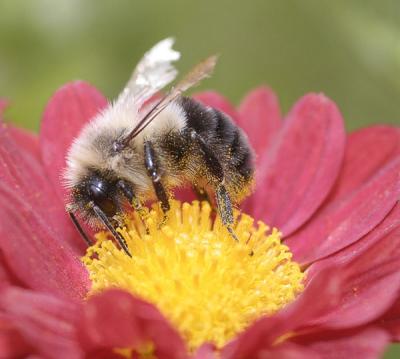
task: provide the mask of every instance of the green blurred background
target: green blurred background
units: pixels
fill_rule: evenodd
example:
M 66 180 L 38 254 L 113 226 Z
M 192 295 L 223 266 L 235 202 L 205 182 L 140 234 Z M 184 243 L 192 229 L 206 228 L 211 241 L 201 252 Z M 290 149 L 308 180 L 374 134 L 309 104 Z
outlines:
M 0 96 L 12 99 L 12 106 L 7 110 L 6 117 L 22 126 L 37 130 L 42 112 L 47 100 L 56 89 L 68 80 L 81 79 L 89 81 L 111 98 L 117 95 L 139 57 L 156 42 L 168 36 L 173 36 L 177 39 L 176 47 L 184 55 L 178 66 L 183 71 L 209 54 L 217 53 L 221 55 L 215 75 L 203 84 L 200 89 L 214 88 L 236 103 L 252 88 L 261 84 L 268 84 L 277 92 L 284 112 L 303 94 L 310 91 L 323 92 L 337 102 L 344 115 L 349 131 L 373 123 L 400 124 L 400 1 L 341 1 L 305 0 L 271 1 L 263 0 L 255 1 L 171 0 L 167 1 L 39 0 L 33 1 L 0 0 Z M 394 347 L 387 358 L 400 357 L 400 350 Z

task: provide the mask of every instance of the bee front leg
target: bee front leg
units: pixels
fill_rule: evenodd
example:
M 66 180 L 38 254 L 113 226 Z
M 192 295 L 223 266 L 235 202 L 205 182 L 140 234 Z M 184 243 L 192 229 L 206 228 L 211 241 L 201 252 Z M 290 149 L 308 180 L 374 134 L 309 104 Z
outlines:
M 212 150 L 206 142 L 195 130 L 191 129 L 190 132 L 190 137 L 199 147 L 208 170 L 213 178 L 215 189 L 217 206 L 223 224 L 227 229 L 234 240 L 239 241 L 232 227 L 234 223 L 233 208 L 231 199 L 225 185 L 225 180 L 223 168 L 220 162 Z
M 123 181 L 122 179 L 117 182 L 117 186 L 124 196 L 129 202 L 133 208 L 138 214 L 144 225 L 146 229 L 146 233 L 148 230 L 145 219 L 146 219 L 147 214 L 148 214 L 145 208 L 143 208 L 142 204 L 138 197 L 134 194 L 133 190 L 130 184 L 124 180 Z
M 167 192 L 164 187 L 161 181 L 161 175 L 159 166 L 157 160 L 156 154 L 153 147 L 151 141 L 146 140 L 144 143 L 144 152 L 145 166 L 150 177 L 151 178 L 156 195 L 161 204 L 161 208 L 164 214 L 163 223 L 162 221 L 161 225 L 165 223 L 167 219 L 167 213 L 170 209 L 169 198 Z

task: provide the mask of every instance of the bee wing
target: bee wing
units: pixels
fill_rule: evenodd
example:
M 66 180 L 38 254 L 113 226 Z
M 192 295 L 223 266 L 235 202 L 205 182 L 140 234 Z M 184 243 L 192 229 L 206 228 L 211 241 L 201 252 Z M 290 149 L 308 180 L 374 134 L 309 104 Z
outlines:
M 180 57 L 180 53 L 172 49 L 174 42 L 174 38 L 168 38 L 159 42 L 147 52 L 145 54 L 136 67 L 131 76 L 124 89 L 117 99 L 117 103 L 124 103 L 131 102 L 136 108 L 140 108 L 143 103 L 157 92 L 175 79 L 178 73 L 172 62 L 177 61 Z
M 155 119 L 158 114 L 163 111 L 166 107 L 183 93 L 191 87 L 195 85 L 205 78 L 210 76 L 217 62 L 217 56 L 214 55 L 209 57 L 197 65 L 174 87 L 143 116 L 133 130 L 117 144 L 116 149 L 121 150 L 127 146 L 132 139 L 136 136 Z

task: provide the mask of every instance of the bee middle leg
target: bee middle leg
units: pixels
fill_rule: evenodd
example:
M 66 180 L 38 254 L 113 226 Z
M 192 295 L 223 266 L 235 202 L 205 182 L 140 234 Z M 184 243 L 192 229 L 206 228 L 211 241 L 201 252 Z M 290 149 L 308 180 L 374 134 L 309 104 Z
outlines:
M 225 185 L 225 178 L 223 168 L 219 160 L 206 142 L 195 130 L 191 129 L 190 134 L 191 139 L 198 145 L 203 155 L 204 160 L 208 169 L 212 175 L 215 189 L 217 206 L 223 224 L 227 229 L 234 240 L 239 241 L 232 227 L 234 223 L 233 208 L 231 199 Z
M 152 181 L 153 185 L 157 198 L 161 204 L 161 208 L 164 214 L 162 225 L 166 222 L 167 218 L 167 213 L 170 209 L 169 197 L 161 181 L 161 175 L 160 170 L 155 152 L 151 141 L 147 140 L 144 143 L 144 150 L 145 166 L 148 173 Z

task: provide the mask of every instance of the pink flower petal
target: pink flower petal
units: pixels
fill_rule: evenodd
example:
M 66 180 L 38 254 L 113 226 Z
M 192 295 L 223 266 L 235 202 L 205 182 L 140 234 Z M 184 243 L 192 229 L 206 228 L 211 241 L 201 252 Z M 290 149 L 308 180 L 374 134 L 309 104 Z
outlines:
M 7 263 L 3 253 L 0 249 L 0 290 L 4 289 L 3 288 L 11 285 L 16 286 L 23 287 L 24 285 L 14 274 Z
M 252 358 L 255 357 L 265 350 L 270 350 L 274 343 L 287 334 L 296 332 L 296 330 L 306 327 L 308 323 L 322 316 L 336 306 L 339 301 L 339 289 L 343 282 L 342 273 L 334 268 L 327 268 L 311 279 L 303 293 L 292 303 L 272 317 L 264 317 L 252 325 L 243 333 L 234 340 L 226 345 L 222 351 L 222 358 L 227 359 Z
M 264 350 L 257 355 L 257 359 L 320 359 L 320 356 L 316 352 L 309 349 L 305 346 L 303 346 L 288 342 L 284 342 L 284 343 L 274 346 L 268 349 Z M 246 357 L 242 359 L 247 359 Z
M 18 331 L 14 328 L 0 315 L 0 358 L 26 358 L 28 354 L 34 350 L 31 347 L 23 338 Z
M 218 93 L 213 91 L 206 91 L 193 95 L 193 98 L 208 106 L 212 107 L 219 110 L 223 112 L 232 118 L 237 123 L 239 119 L 239 115 L 233 105 L 224 97 Z
M 7 124 L 10 135 L 13 139 L 18 147 L 23 149 L 26 152 L 31 154 L 41 162 L 41 157 L 39 147 L 39 141 L 37 135 L 28 131 L 24 129 L 15 127 Z
M 378 125 L 359 130 L 349 135 L 346 148 L 342 169 L 340 175 L 332 193 L 329 198 L 331 202 L 353 191 L 370 180 L 378 170 L 395 158 L 400 156 L 400 129 L 388 126 Z
M 0 307 L 7 316 L 9 321 L 19 333 L 25 342 L 36 350 L 31 353 L 37 353 L 42 356 L 48 358 L 82 358 L 83 352 L 79 347 L 76 338 L 74 323 L 78 321 L 78 308 L 77 304 L 60 299 L 50 295 L 10 287 L 2 292 L 0 298 Z
M 333 328 L 341 328 L 352 327 L 368 323 L 378 318 L 391 307 L 400 292 L 400 204 L 380 225 L 363 239 L 335 255 L 316 263 L 310 267 L 308 277 L 311 278 L 326 267 L 344 268 L 346 279 L 340 289 L 341 297 L 340 305 L 316 321 L 321 326 Z
M 41 218 L 30 205 L 6 188 L 4 184 L 0 182 L 0 197 L 4 201 L 0 209 L 0 248 L 3 253 L 6 264 L 16 278 L 27 287 L 48 292 L 56 293 L 74 298 L 82 298 L 86 295 L 89 285 L 88 273 L 78 258 L 67 245 L 59 242 L 58 235 L 45 219 Z
M 215 359 L 219 358 L 216 356 L 219 355 L 215 353 L 215 349 L 214 345 L 210 344 L 203 344 L 196 352 L 191 358 L 194 359 Z
M 110 290 L 102 293 L 89 299 L 81 314 L 80 324 L 80 338 L 83 345 L 87 351 L 104 348 L 127 347 L 135 348 L 150 341 L 155 347 L 155 356 L 159 358 L 172 359 L 186 358 L 187 354 L 183 341 L 179 335 L 158 310 L 152 305 L 134 297 L 126 292 L 119 290 Z
M 281 127 L 281 115 L 279 103 L 277 98 L 273 91 L 267 87 L 259 87 L 248 94 L 242 101 L 239 107 L 239 116 L 238 125 L 246 132 L 253 147 L 257 155 L 257 160 L 260 160 L 271 144 L 273 139 L 277 136 L 278 131 Z
M 286 241 L 294 254 L 296 260 L 302 264 L 311 263 L 327 256 L 355 242 L 371 230 L 384 219 L 397 202 L 400 195 L 400 157 L 393 160 L 377 173 L 372 179 L 352 193 L 331 203 L 318 213 L 309 224 L 296 233 Z
M 43 161 L 49 177 L 61 198 L 64 200 L 65 191 L 60 181 L 65 164 L 65 160 L 66 154 L 73 140 L 79 133 L 84 124 L 86 123 L 102 109 L 107 105 L 106 99 L 94 87 L 84 82 L 79 81 L 67 84 L 58 90 L 50 100 L 46 107 L 41 125 L 40 136 L 40 145 Z
M 41 163 L 35 154 L 28 151 L 27 147 L 19 146 L 15 139 L 15 133 L 11 132 L 8 126 L 0 125 L 0 178 L 2 183 L 23 200 L 26 205 L 31 207 L 34 212 L 42 218 L 45 218 L 49 226 L 51 226 L 57 234 L 57 239 L 65 245 L 70 247 L 77 253 L 82 253 L 84 248 L 83 243 L 73 226 L 65 211 L 63 204 L 58 200 L 55 192 L 52 186 L 48 181 Z M 2 202 L 6 201 L 3 197 Z M 3 226 L 7 226 L 6 222 Z M 0 224 L 2 220 L 0 217 Z
M 286 237 L 293 232 L 309 219 L 327 196 L 339 172 L 344 150 L 345 136 L 342 117 L 335 104 L 323 95 L 310 94 L 301 99 L 295 106 L 284 123 L 282 130 L 273 146 L 263 159 L 257 175 L 256 184 L 254 216 L 263 220 L 270 225 L 278 227 Z
M 385 331 L 373 327 L 355 331 L 344 332 L 342 331 L 334 332 L 328 332 L 315 334 L 293 339 L 296 343 L 301 344 L 314 351 L 320 359 L 343 358 L 352 358 L 373 359 L 380 358 L 389 343 L 389 337 Z
M 392 341 L 400 342 L 400 298 L 398 298 L 394 305 L 375 323 L 386 330 L 390 333 Z

